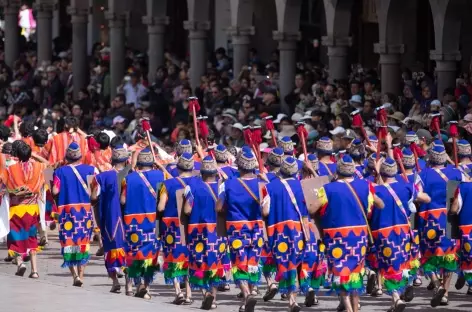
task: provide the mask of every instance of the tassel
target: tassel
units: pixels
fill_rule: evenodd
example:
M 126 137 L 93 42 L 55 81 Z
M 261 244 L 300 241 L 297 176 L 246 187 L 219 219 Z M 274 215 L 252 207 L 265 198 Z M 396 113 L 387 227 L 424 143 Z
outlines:
M 197 97 L 191 97 L 187 100 L 189 101 L 189 106 L 188 108 L 190 113 L 195 113 L 195 114 L 199 112 L 201 108 L 199 104 L 198 99 Z
M 352 127 L 362 128 L 363 126 L 363 121 L 359 110 L 357 110 L 351 113 L 352 119 Z
M 152 131 L 152 129 L 150 125 L 150 123 L 148 119 L 143 118 L 142 120 L 141 118 L 142 127 L 145 132 L 150 131 Z
M 204 116 L 200 116 L 199 118 L 198 116 L 199 135 L 205 140 L 206 140 L 209 134 L 208 126 L 206 120 L 209 117 Z
M 268 116 L 264 118 L 265 122 L 265 126 L 268 131 L 275 130 L 274 125 L 272 120 L 272 116 Z
M 440 128 L 441 122 L 441 114 L 437 113 L 439 114 L 433 114 L 431 115 L 432 119 L 430 125 L 430 131 L 433 132 L 437 132 L 438 136 L 438 138 L 440 141 L 442 137 L 441 136 Z
M 252 131 L 250 127 L 248 126 L 247 126 L 243 128 L 243 134 L 245 142 L 245 144 L 251 147 L 252 147 L 254 143 L 253 140 L 252 135 Z
M 252 130 L 252 139 L 255 145 L 258 146 L 262 143 L 262 128 L 259 126 L 254 126 Z
M 458 132 L 457 125 L 457 121 L 450 121 L 449 124 L 450 125 L 449 129 L 449 133 L 452 138 L 453 142 L 453 150 L 455 167 L 458 168 L 459 164 L 459 162 L 457 150 L 457 138 L 459 134 Z
M 95 136 L 89 135 L 87 138 L 88 149 L 93 153 L 96 151 L 100 150 L 100 146 L 99 144 L 94 137 Z

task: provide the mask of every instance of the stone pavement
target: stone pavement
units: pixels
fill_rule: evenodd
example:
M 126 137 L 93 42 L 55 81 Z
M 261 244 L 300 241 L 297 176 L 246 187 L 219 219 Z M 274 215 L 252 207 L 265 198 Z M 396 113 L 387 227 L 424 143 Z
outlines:
M 72 279 L 68 270 L 61 268 L 62 258 L 60 254 L 57 233 L 50 233 L 50 243 L 48 248 L 39 255 L 39 280 L 31 280 L 27 278 L 29 272 L 22 278 L 14 276 L 16 267 L 10 263 L 2 262 L 7 255 L 5 243 L 0 245 L 0 303 L 2 311 L 39 312 L 61 312 L 67 310 L 72 312 L 109 311 L 131 312 L 138 311 L 143 312 L 159 310 L 163 308 L 167 311 L 173 312 L 194 310 L 200 307 L 201 293 L 194 292 L 195 303 L 190 307 L 176 306 L 169 303 L 173 300 L 173 289 L 169 286 L 164 285 L 163 276 L 159 273 L 151 290 L 152 297 L 150 301 L 128 297 L 123 294 L 110 294 L 111 280 L 107 278 L 103 259 L 94 256 L 87 267 L 83 288 L 72 287 Z M 437 312 L 472 311 L 472 297 L 465 295 L 466 287 L 458 292 L 454 290 L 449 294 L 450 305 L 446 307 L 439 307 L 434 309 L 429 306 L 430 292 L 426 290 L 426 280 L 421 287 L 415 289 L 416 297 L 407 307 L 406 311 L 433 311 Z M 238 311 L 240 301 L 236 297 L 237 291 L 233 285 L 231 291 L 218 294 L 218 307 L 216 311 Z M 385 295 L 379 298 L 367 296 L 362 297 L 362 312 L 386 311 L 391 304 L 389 298 Z M 336 311 L 337 299 L 333 296 L 326 296 L 324 290 L 319 294 L 320 305 L 312 308 L 303 308 L 304 311 Z M 286 302 L 280 301 L 278 294 L 272 302 L 266 304 L 261 298 L 255 310 L 272 312 L 279 311 L 286 311 Z M 97 246 L 92 245 L 92 252 L 96 252 Z M 299 297 L 299 302 L 303 303 L 303 298 Z M 261 286 L 261 291 L 265 291 L 265 287 Z

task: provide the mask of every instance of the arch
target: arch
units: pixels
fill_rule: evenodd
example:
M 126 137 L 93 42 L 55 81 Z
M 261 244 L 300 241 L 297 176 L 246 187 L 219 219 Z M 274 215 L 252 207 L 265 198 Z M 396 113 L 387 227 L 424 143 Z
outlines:
M 231 20 L 231 25 L 241 27 L 248 27 L 252 26 L 253 17 L 254 11 L 254 0 L 230 0 Z
M 466 8 L 464 0 L 430 0 L 431 9 L 433 16 L 434 26 L 435 50 L 443 53 L 459 51 L 461 25 L 464 9 Z
M 327 34 L 328 36 L 339 37 L 346 37 L 350 35 L 350 30 L 352 11 L 354 0 L 324 0 L 323 2 L 325 10 Z
M 191 21 L 210 21 L 210 0 L 187 0 L 188 14 L 188 20 Z
M 379 43 L 385 45 L 399 45 L 403 44 L 403 11 L 406 5 L 408 0 L 377 0 L 376 3 L 379 28 Z
M 299 32 L 300 18 L 302 0 L 275 0 L 277 15 L 277 19 L 278 31 L 283 33 L 294 34 Z

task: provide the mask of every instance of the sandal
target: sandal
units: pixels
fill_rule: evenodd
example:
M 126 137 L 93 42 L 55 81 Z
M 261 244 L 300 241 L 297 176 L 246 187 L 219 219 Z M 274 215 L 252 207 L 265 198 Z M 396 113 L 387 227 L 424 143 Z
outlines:
M 57 222 L 53 222 L 49 225 L 49 229 L 52 231 L 55 230 L 57 226 L 56 223 Z
M 406 303 L 400 299 L 398 299 L 395 303 L 394 308 L 394 312 L 403 312 L 406 307 Z
M 14 258 L 9 256 L 8 256 L 4 258 L 4 262 L 12 262 Z
M 427 290 L 434 290 L 436 286 L 434 282 L 432 280 L 427 287 Z
M 441 299 L 440 305 L 443 306 L 447 306 L 449 302 L 448 299 L 448 297 L 447 296 L 443 296 Z
M 77 276 L 74 278 L 73 285 L 73 286 L 78 287 L 82 287 L 83 283 L 80 278 L 81 277 Z
M 217 307 L 218 307 L 216 303 L 212 303 L 211 307 L 212 311 L 213 309 L 217 309 Z
M 272 283 L 269 287 L 266 293 L 264 294 L 263 299 L 266 302 L 272 300 L 274 298 L 278 291 L 278 286 L 274 283 Z
M 438 287 L 440 288 L 436 288 L 434 295 L 430 302 L 431 307 L 436 307 L 440 305 L 441 304 L 441 300 L 445 294 L 446 293 L 446 289 L 442 287 Z
M 144 285 L 140 285 L 137 290 L 135 297 L 149 300 L 151 297 L 148 291 Z
M 44 236 L 42 237 L 41 237 L 39 242 L 38 245 L 42 247 L 43 247 L 47 244 L 47 240 L 45 236 Z
M 421 279 L 417 277 L 414 281 L 413 284 L 413 286 L 418 287 L 422 285 L 422 281 Z
M 469 286 L 468 288 L 467 295 L 472 295 L 472 286 Z
M 17 276 L 23 277 L 26 271 L 26 265 L 23 263 L 22 263 L 18 266 L 17 271 L 15 274 Z
M 371 296 L 375 297 L 379 297 L 383 295 L 383 293 L 382 289 L 375 287 L 374 286 L 373 292 L 372 290 Z
M 316 295 L 315 297 L 315 292 L 312 288 L 311 290 L 309 290 L 305 298 L 305 302 L 304 303 L 306 307 L 310 307 L 314 305 L 315 305 L 315 301 Z
M 135 295 L 133 291 L 131 290 L 127 290 L 125 293 L 126 296 L 129 296 L 134 297 Z
M 218 289 L 219 292 L 226 292 L 230 290 L 230 285 L 228 284 L 223 284 L 219 286 Z
M 281 294 L 281 300 L 283 301 L 287 301 L 288 299 L 288 295 L 286 294 Z
M 95 255 L 95 256 L 100 257 L 104 256 L 104 248 L 102 247 L 98 249 Z
M 204 299 L 201 306 L 201 309 L 206 310 L 210 310 L 212 307 L 214 299 L 215 299 L 213 295 L 212 294 L 207 292 L 205 295 Z
M 245 305 L 245 312 L 254 312 L 254 309 L 257 303 L 257 299 L 252 295 L 249 295 L 247 298 Z
M 341 301 L 337 307 L 336 310 L 338 312 L 342 312 L 346 311 L 346 309 L 344 303 Z
M 110 291 L 112 293 L 121 293 L 121 285 L 119 284 L 115 285 L 112 285 L 112 287 Z
M 194 300 L 190 297 L 189 297 L 185 298 L 185 299 L 183 303 L 183 305 L 189 305 L 193 304 Z
M 36 272 L 31 272 L 29 276 L 28 277 L 32 279 L 39 279 L 39 274 Z
M 183 293 L 178 293 L 180 294 L 177 294 L 173 302 L 172 303 L 176 305 L 182 305 L 185 301 L 185 299 Z
M 289 307 L 289 312 L 299 312 L 301 309 L 301 307 L 297 304 L 296 303 L 294 304 L 293 305 Z
M 244 294 L 241 292 L 237 294 L 237 298 L 240 299 L 244 298 Z

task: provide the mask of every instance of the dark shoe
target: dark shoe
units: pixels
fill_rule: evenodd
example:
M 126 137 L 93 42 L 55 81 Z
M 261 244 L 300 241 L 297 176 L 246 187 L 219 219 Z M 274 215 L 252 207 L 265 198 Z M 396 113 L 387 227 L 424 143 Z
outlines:
M 176 305 L 182 305 L 185 301 L 185 299 L 183 293 L 179 293 L 175 298 L 173 302 L 172 303 Z
M 436 286 L 434 282 L 432 281 L 431 280 L 428 286 L 427 285 L 427 290 L 431 290 L 430 291 L 435 289 Z
M 274 298 L 278 291 L 278 288 L 276 284 L 271 284 L 268 289 L 266 293 L 264 294 L 263 299 L 266 302 L 272 300 Z
M 286 294 L 281 294 L 281 300 L 283 301 L 287 301 L 288 299 L 288 295 Z
M 422 281 L 421 279 L 417 277 L 417 279 L 416 277 L 413 283 L 413 286 L 418 287 L 422 285 Z
M 463 274 L 460 274 L 458 277 L 456 282 L 455 285 L 456 290 L 458 290 L 462 289 L 465 285 L 466 282 L 465 277 Z
M 14 258 L 15 257 L 6 256 L 8 257 L 4 258 L 4 262 L 12 262 Z
M 414 298 L 414 287 L 410 285 L 406 287 L 404 295 L 403 295 L 405 303 L 406 302 L 411 302 Z
M 314 305 L 315 305 L 315 291 L 313 290 L 309 290 L 305 298 L 305 302 L 304 303 L 306 307 L 310 307 Z
M 373 292 L 372 290 L 371 296 L 376 297 L 380 297 L 384 294 L 383 293 L 382 289 L 375 287 L 374 286 Z
M 36 272 L 31 272 L 29 276 L 28 277 L 32 279 L 39 279 L 39 274 Z
M 343 302 L 341 301 L 338 306 L 336 310 L 338 312 L 342 312 L 346 311 L 346 309 Z
M 118 285 L 112 285 L 112 287 L 110 291 L 112 293 L 121 293 L 121 285 L 117 284 Z
M 98 249 L 95 255 L 95 256 L 100 257 L 104 256 L 104 248 L 102 247 Z
M 212 306 L 214 300 L 214 296 L 212 294 L 208 293 L 205 296 L 201 306 L 201 309 L 205 310 L 209 310 L 213 307 Z
M 247 299 L 245 305 L 245 312 L 254 312 L 255 307 L 257 303 L 257 301 L 251 294 Z
M 301 307 L 297 304 L 293 304 L 295 305 L 292 305 L 289 309 L 290 312 L 297 312 L 301 311 Z
M 374 289 L 377 278 L 376 279 L 376 275 L 377 274 L 371 273 L 368 278 L 366 289 L 366 293 L 371 294 L 372 294 L 373 290 Z
M 446 289 L 442 288 L 444 287 L 440 287 L 436 289 L 432 299 L 430 303 L 431 307 L 436 307 L 440 305 L 441 301 L 441 300 L 446 292 Z
M 26 271 L 26 267 L 23 263 L 18 266 L 17 271 L 15 274 L 17 276 L 23 277 Z
M 469 286 L 468 288 L 467 295 L 472 295 L 472 286 Z
M 397 300 L 395 303 L 394 310 L 394 312 L 403 312 L 406 307 L 406 303 L 401 300 Z
M 77 275 L 74 279 L 73 286 L 77 287 L 81 287 L 83 286 L 83 282 L 81 280 Z

